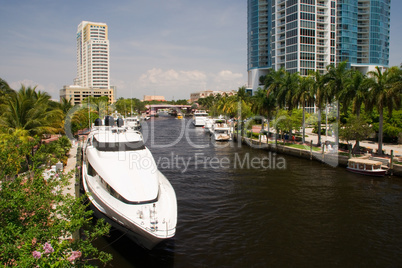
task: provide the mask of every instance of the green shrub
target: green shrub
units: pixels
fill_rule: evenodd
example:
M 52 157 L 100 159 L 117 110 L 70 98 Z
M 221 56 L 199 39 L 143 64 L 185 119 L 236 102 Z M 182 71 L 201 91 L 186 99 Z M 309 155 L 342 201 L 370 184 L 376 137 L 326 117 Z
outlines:
M 70 195 L 64 195 L 62 191 L 69 183 L 69 179 L 73 174 L 74 170 L 69 174 L 56 174 L 45 180 L 42 174 L 43 170 L 38 167 L 44 163 L 36 162 L 43 158 L 33 159 L 33 163 L 29 168 L 28 172 L 20 173 L 22 169 L 21 160 L 30 154 L 31 146 L 15 137 L 10 137 L 0 141 L 0 163 L 3 172 L 0 173 L 0 263 L 5 267 L 11 266 L 22 267 L 90 267 L 89 260 L 97 259 L 104 263 L 111 259 L 111 255 L 101 252 L 92 245 L 93 241 L 101 235 L 108 233 L 110 226 L 99 220 L 94 226 L 92 222 L 92 211 L 86 209 L 83 200 L 85 196 L 81 198 L 75 198 Z M 83 230 L 85 239 L 72 239 L 73 235 L 80 231 Z

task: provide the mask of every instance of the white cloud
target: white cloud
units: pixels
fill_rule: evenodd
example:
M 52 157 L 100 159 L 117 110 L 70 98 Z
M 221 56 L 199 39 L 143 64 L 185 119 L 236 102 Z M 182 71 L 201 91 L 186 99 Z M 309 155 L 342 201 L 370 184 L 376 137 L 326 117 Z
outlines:
M 23 80 L 11 82 L 9 85 L 10 85 L 10 87 L 16 91 L 19 91 L 23 84 L 26 88 L 29 87 L 36 87 L 36 91 L 39 91 L 46 92 L 51 96 L 53 100 L 58 100 L 59 94 L 59 89 L 54 83 L 50 83 L 45 85 L 38 83 L 32 80 L 27 79 L 23 79 Z
M 26 88 L 29 87 L 36 87 L 36 90 L 39 91 L 43 91 L 45 90 L 45 86 L 34 81 L 27 79 L 22 80 L 13 82 L 10 83 L 10 87 L 15 90 L 18 91 L 21 87 L 23 84 Z
M 203 72 L 195 70 L 191 71 L 177 71 L 173 69 L 167 70 L 165 71 L 159 68 L 154 68 L 149 70 L 144 74 L 141 75 L 139 79 L 140 83 L 144 86 L 150 85 L 173 86 L 183 86 L 188 85 L 194 83 L 198 83 L 206 80 L 207 76 Z
M 233 73 L 232 71 L 228 70 L 223 70 L 219 72 L 215 79 L 215 81 L 219 82 L 226 81 L 231 81 L 236 80 L 243 79 L 243 74 L 239 73 Z
M 141 93 L 144 95 L 150 94 L 163 95 L 168 99 L 172 96 L 179 98 L 189 98 L 191 93 L 206 90 L 236 90 L 245 84 L 244 78 L 243 74 L 234 72 L 230 70 L 222 70 L 215 73 L 208 73 L 198 70 L 190 70 L 190 71 L 170 69 L 166 70 L 159 68 L 152 68 L 139 76 L 139 82 L 137 85 L 136 93 Z

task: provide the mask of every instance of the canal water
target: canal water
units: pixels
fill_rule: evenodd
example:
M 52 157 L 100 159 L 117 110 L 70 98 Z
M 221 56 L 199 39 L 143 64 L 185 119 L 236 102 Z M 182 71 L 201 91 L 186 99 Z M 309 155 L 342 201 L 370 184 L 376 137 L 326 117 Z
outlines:
M 397 177 L 374 178 L 350 173 L 340 167 L 334 168 L 326 164 L 273 153 L 242 146 L 235 142 L 225 143 L 215 143 L 202 128 L 195 128 L 189 119 L 179 120 L 172 117 L 159 117 L 143 123 L 144 138 L 161 171 L 170 181 L 176 191 L 178 207 L 178 223 L 175 237 L 159 245 L 152 251 L 144 250 L 116 230 L 112 230 L 110 236 L 100 240 L 97 247 L 112 254 L 114 259 L 108 267 L 394 267 L 400 267 L 402 263 L 402 179 Z

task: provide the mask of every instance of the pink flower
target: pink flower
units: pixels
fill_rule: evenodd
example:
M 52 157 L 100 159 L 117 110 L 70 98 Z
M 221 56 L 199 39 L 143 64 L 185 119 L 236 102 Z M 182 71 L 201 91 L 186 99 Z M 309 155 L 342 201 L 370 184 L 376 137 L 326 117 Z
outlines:
M 81 257 L 82 255 L 83 254 L 79 251 L 72 251 L 71 256 L 66 259 L 71 262 L 72 262 L 77 259 Z
M 46 251 L 43 253 L 48 254 L 54 252 L 54 250 L 51 245 L 50 243 L 46 242 L 44 246 L 43 245 L 43 249 Z
M 41 257 L 41 253 L 37 251 L 33 251 L 33 253 L 32 254 L 35 259 L 40 259 Z

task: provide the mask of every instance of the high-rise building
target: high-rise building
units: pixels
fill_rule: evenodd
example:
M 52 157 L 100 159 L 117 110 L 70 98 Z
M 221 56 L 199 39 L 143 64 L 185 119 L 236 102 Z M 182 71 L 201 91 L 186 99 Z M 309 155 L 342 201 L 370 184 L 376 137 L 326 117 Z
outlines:
M 386 68 L 389 67 L 389 50 L 390 28 L 390 12 L 391 0 L 338 0 L 337 3 L 337 61 L 339 62 L 347 60 L 352 68 L 355 68 L 365 73 L 372 70 L 377 66 Z
M 76 84 L 80 86 L 89 88 L 108 89 L 110 88 L 109 79 L 109 51 L 108 28 L 105 23 L 82 21 L 79 25 L 77 31 L 77 73 Z
M 249 87 L 255 90 L 260 84 L 259 78 L 267 73 L 270 68 L 277 70 L 284 67 L 289 73 L 298 72 L 302 75 L 307 75 L 310 70 L 325 72 L 325 66 L 347 60 L 350 67 L 358 69 L 364 73 L 373 69 L 377 66 L 388 67 L 389 59 L 390 0 L 255 0 L 248 0 L 248 79 Z
M 60 91 L 60 99 L 65 98 L 72 101 L 72 104 L 81 104 L 87 97 L 98 97 L 107 96 L 109 100 L 109 103 L 115 103 L 115 97 L 116 89 L 114 86 L 110 86 L 109 61 L 109 51 L 108 28 L 105 23 L 82 21 L 78 27 L 76 38 L 77 44 L 77 76 L 74 80 L 74 85 L 65 86 Z

